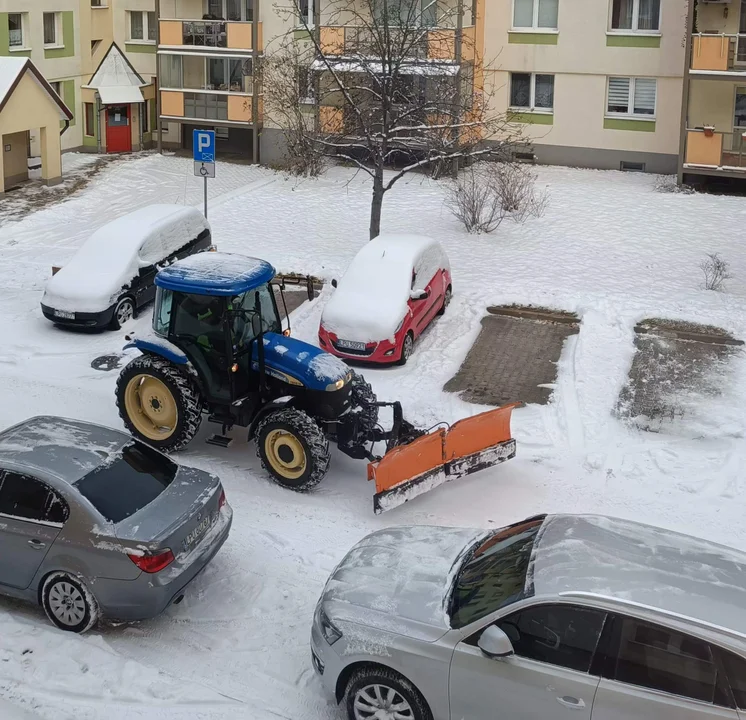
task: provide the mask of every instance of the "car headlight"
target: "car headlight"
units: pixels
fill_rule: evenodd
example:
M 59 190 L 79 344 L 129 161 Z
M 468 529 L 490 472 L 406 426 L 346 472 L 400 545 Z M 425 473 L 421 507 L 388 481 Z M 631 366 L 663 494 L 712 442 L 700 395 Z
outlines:
M 332 645 L 342 637 L 342 633 L 330 620 L 323 609 L 319 608 L 318 615 L 319 626 L 324 637 L 329 644 Z

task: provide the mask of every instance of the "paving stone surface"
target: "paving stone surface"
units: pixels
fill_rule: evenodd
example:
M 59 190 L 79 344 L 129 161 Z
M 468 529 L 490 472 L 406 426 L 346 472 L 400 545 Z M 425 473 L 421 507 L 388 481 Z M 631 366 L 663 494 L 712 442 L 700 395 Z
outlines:
M 483 319 L 481 332 L 458 372 L 445 386 L 446 391 L 457 392 L 468 402 L 497 406 L 511 402 L 546 404 L 551 396 L 551 388 L 541 386 L 554 383 L 557 375 L 557 363 L 567 337 L 578 332 L 577 325 L 532 320 L 490 314 Z

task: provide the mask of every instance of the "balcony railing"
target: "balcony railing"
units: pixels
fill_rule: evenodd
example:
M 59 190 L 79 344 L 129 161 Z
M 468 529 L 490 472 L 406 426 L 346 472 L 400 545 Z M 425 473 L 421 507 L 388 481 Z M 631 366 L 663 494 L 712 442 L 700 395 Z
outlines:
M 162 117 L 200 120 L 225 121 L 231 123 L 252 124 L 252 106 L 254 99 L 249 95 L 226 94 L 222 93 L 161 89 L 161 111 Z M 262 111 L 262 100 L 261 95 L 258 99 L 260 119 Z
M 693 35 L 691 58 L 691 70 L 696 71 L 725 72 L 746 71 L 746 34 L 732 34 L 701 33 Z
M 160 20 L 160 46 L 213 49 L 212 48 L 249 51 L 253 49 L 252 30 L 252 22 L 238 22 L 219 20 Z M 262 30 L 262 23 L 259 21 L 257 50 L 261 51 L 263 47 Z
M 742 128 L 734 128 L 734 132 L 717 132 L 703 128 L 687 129 L 686 146 L 684 161 L 685 167 L 695 168 L 714 169 L 724 171 L 742 171 L 746 173 L 746 127 Z
M 379 55 L 374 35 L 366 28 L 357 26 L 321 26 L 320 31 L 320 46 L 324 55 L 346 57 L 354 56 L 375 57 Z M 414 59 L 421 60 L 454 61 L 456 57 L 456 30 L 448 28 L 423 28 L 417 36 L 410 29 L 406 30 L 413 35 L 412 40 L 405 44 L 410 48 L 406 54 Z M 391 33 L 402 32 L 400 28 L 392 28 Z

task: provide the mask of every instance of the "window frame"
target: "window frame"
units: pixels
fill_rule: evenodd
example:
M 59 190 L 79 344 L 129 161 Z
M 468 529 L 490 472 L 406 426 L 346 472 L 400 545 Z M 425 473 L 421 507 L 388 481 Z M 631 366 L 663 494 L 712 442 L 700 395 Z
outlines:
M 220 19 L 225 22 L 253 22 L 254 8 L 254 0 L 238 0 L 239 2 L 241 20 L 230 20 L 227 18 L 228 0 L 214 0 L 215 3 L 220 5 L 221 10 Z M 209 2 L 204 2 L 203 8 L 204 14 L 210 14 L 210 6 Z M 251 6 L 251 13 L 249 13 L 249 6 Z M 251 14 L 251 19 L 249 18 L 249 14 Z
M 7 12 L 9 39 L 9 52 L 19 52 L 26 51 L 31 49 L 27 42 L 28 36 L 28 12 Z M 18 16 L 20 20 L 21 40 L 20 44 L 12 44 L 10 37 L 10 20 L 11 16 Z
M 68 502 L 54 489 L 47 483 L 37 477 L 21 471 L 7 468 L 0 468 L 0 493 L 1 493 L 7 473 L 11 473 L 23 477 L 36 483 L 47 491 L 47 497 L 44 504 L 45 514 L 48 512 L 51 500 L 54 496 L 62 505 L 64 510 L 64 518 L 63 522 L 55 522 L 42 519 L 29 518 L 11 514 L 0 511 L 0 517 L 47 527 L 58 528 L 62 528 L 69 518 L 70 511 Z
M 639 12 L 641 0 L 633 0 L 632 27 L 628 29 L 618 28 L 613 28 L 613 12 L 615 0 L 609 0 L 609 10 L 607 34 L 632 35 L 630 34 L 638 35 L 661 36 L 662 4 L 661 0 L 659 0 L 658 15 L 658 29 L 640 29 L 635 26 L 639 26 Z
M 511 112 L 525 112 L 550 115 L 554 115 L 554 96 L 556 73 L 518 72 L 510 72 L 509 100 L 508 107 Z M 530 89 L 529 106 L 521 106 L 513 105 L 510 101 L 512 98 L 512 85 L 514 75 L 530 75 Z M 537 75 L 546 75 L 552 77 L 552 104 L 551 108 L 539 107 L 535 107 L 536 93 L 536 79 Z
M 84 137 L 95 137 L 96 115 L 95 104 L 93 103 L 84 102 L 84 114 L 83 112 L 84 120 Z M 91 112 L 90 123 L 88 113 L 89 107 Z
M 626 687 L 638 688 L 644 691 L 667 697 L 677 698 L 682 701 L 706 707 L 736 709 L 733 691 L 722 661 L 722 648 L 692 633 L 652 620 L 625 613 L 615 612 L 608 615 L 607 623 L 610 627 L 607 646 L 604 650 L 605 655 L 598 669 L 602 678 Z M 639 685 L 616 678 L 617 665 L 621 648 L 621 632 L 625 620 L 659 629 L 665 632 L 674 633 L 702 644 L 708 648 L 716 674 L 713 690 L 713 701 L 710 702 L 689 696 L 681 695 L 654 687 Z M 723 696 L 727 698 L 728 704 L 720 704 L 715 701 L 718 691 L 718 686 Z
M 50 12 L 43 12 L 42 17 L 43 46 L 45 49 L 62 48 L 64 47 L 64 38 L 62 32 L 61 13 L 52 11 Z M 48 15 L 52 15 L 54 19 L 54 38 L 53 42 L 47 42 L 44 37 L 45 29 L 44 25 L 45 19 Z
M 517 0 L 512 0 L 511 5 L 511 25 L 510 32 L 515 32 L 557 34 L 559 33 L 559 5 L 561 4 L 558 0 L 557 19 L 555 26 L 541 26 L 538 24 L 539 12 L 539 5 L 541 0 L 532 0 L 533 4 L 532 13 L 532 26 L 515 26 L 515 7 Z
M 645 121 L 655 122 L 657 118 L 658 96 L 657 78 L 642 76 L 633 76 L 609 75 L 606 79 L 605 117 L 609 118 L 624 119 L 631 119 Z M 655 84 L 655 102 L 652 114 L 640 114 L 634 112 L 634 99 L 636 82 L 638 79 L 647 80 L 653 80 Z M 609 98 L 610 80 L 613 78 L 620 78 L 629 80 L 628 101 L 628 111 L 624 113 L 609 110 Z
M 156 45 L 156 27 L 158 21 L 154 11 L 140 10 L 127 10 L 128 17 L 127 28 L 127 36 L 126 43 L 135 44 L 152 45 Z M 132 19 L 134 15 L 140 15 L 142 27 L 142 38 L 135 38 L 132 34 Z M 153 30 L 153 40 L 149 37 L 151 30 Z M 150 21 L 152 16 L 153 22 L 152 29 Z

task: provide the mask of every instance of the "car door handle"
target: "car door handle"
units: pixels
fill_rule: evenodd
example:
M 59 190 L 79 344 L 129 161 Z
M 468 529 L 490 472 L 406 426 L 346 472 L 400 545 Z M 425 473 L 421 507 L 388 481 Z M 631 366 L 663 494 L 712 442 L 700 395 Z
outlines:
M 46 543 L 39 541 L 40 540 L 30 539 L 32 540 L 28 540 L 28 543 L 32 548 L 37 549 L 42 549 L 46 547 Z
M 570 696 L 557 696 L 557 702 L 566 707 L 575 710 L 581 710 L 585 708 L 585 702 L 581 699 Z

